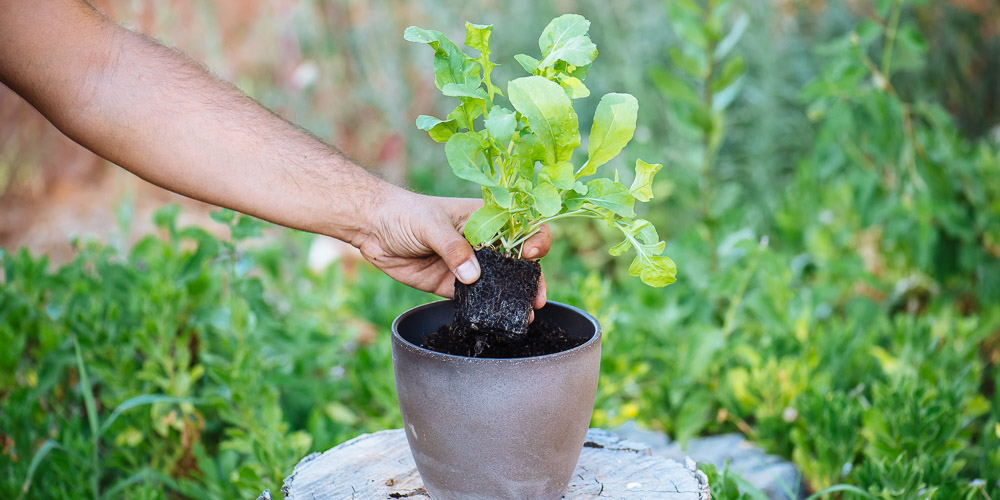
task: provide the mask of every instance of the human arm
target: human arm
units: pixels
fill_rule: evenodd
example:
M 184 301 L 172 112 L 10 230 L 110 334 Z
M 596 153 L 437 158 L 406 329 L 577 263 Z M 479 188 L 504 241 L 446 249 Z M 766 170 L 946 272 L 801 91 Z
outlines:
M 92 151 L 155 184 L 190 197 L 243 212 L 288 227 L 329 235 L 355 245 L 368 260 L 400 282 L 444 296 L 452 295 L 454 274 L 466 283 L 477 280 L 479 272 L 471 247 L 459 233 L 468 217 L 481 201 L 418 195 L 377 179 L 333 148 L 277 116 L 185 56 L 146 37 L 123 28 L 81 0 L 0 0 L 0 80 L 28 101 L 66 135 Z M 526 255 L 542 256 L 548 251 L 548 232 L 542 232 L 524 248 Z M 544 285 L 535 306 L 544 303 Z

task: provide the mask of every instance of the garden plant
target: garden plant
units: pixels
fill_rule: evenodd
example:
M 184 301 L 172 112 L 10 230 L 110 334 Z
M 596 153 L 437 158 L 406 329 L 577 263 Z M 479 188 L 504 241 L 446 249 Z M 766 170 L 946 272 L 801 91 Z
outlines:
M 616 178 L 592 177 L 627 145 L 634 133 L 639 105 L 631 94 L 606 93 L 597 106 L 589 136 L 586 160 L 578 166 L 571 160 L 582 139 L 573 100 L 591 95 L 583 82 L 599 52 L 588 34 L 591 22 L 578 14 L 565 14 L 550 21 L 538 39 L 541 60 L 522 53 L 514 58 L 529 75 L 509 81 L 505 93 L 492 81 L 491 40 L 493 27 L 467 23 L 465 44 L 479 52 L 478 58 L 469 57 L 441 32 L 414 27 L 407 28 L 404 36 L 408 41 L 428 44 L 434 51 L 435 84 L 445 96 L 457 98 L 460 104 L 443 120 L 427 115 L 418 116 L 416 125 L 445 146 L 446 157 L 455 176 L 481 185 L 484 206 L 471 215 L 464 228 L 466 237 L 476 248 L 483 276 L 471 286 L 455 281 L 456 322 L 428 340 L 427 345 L 442 352 L 507 357 L 529 354 L 545 354 L 572 346 L 574 340 L 561 333 L 562 343 L 547 339 L 561 336 L 555 327 L 539 321 L 536 334 L 526 335 L 541 269 L 535 261 L 521 260 L 523 243 L 549 222 L 569 217 L 593 217 L 620 231 L 624 239 L 609 251 L 616 256 L 634 249 L 635 254 L 628 273 L 658 288 L 675 282 L 676 266 L 663 252 L 666 246 L 649 220 L 636 217 L 634 204 L 652 199 L 652 180 L 663 165 L 636 160 L 634 181 L 627 187 Z M 513 110 L 494 100 L 505 96 Z

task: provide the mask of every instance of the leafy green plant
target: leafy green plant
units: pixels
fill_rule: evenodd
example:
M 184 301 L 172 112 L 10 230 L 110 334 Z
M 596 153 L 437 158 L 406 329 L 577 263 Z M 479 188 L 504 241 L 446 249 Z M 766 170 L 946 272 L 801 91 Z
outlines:
M 408 41 L 427 44 L 434 49 L 435 84 L 445 96 L 458 98 L 460 104 L 443 120 L 423 114 L 417 118 L 417 127 L 427 131 L 433 140 L 445 143 L 445 153 L 454 175 L 481 185 L 485 205 L 472 215 L 464 228 L 467 239 L 474 245 L 491 247 L 512 258 L 520 257 L 522 244 L 546 223 L 568 217 L 588 217 L 604 220 L 608 225 L 621 231 L 625 239 L 609 250 L 616 257 L 634 248 L 636 254 L 628 273 L 655 287 L 675 282 L 676 266 L 670 258 L 662 254 L 666 246 L 651 223 L 636 216 L 634 204 L 652 199 L 652 178 L 662 165 L 636 160 L 634 183 L 628 188 L 616 178 L 587 178 L 621 152 L 634 134 L 639 102 L 630 94 L 610 93 L 603 96 L 596 110 L 588 141 L 586 161 L 577 167 L 572 161 L 575 148 L 581 144 L 578 118 L 571 101 L 590 95 L 583 81 L 598 53 L 588 34 L 590 22 L 580 15 L 568 14 L 553 19 L 539 37 L 540 60 L 521 53 L 514 58 L 530 76 L 514 79 L 507 84 L 506 95 L 493 83 L 490 42 L 493 26 L 466 23 L 466 45 L 480 52 L 477 58 L 467 56 L 441 32 L 414 27 L 407 28 L 403 36 Z M 499 97 L 506 97 L 513 110 L 493 101 Z
M 357 287 L 334 269 L 317 274 L 304 268 L 302 246 L 310 241 L 303 234 L 283 245 L 252 246 L 245 243 L 262 229 L 261 222 L 225 210 L 213 216 L 230 230 L 232 238 L 218 238 L 201 228 L 177 226 L 178 207 L 168 205 L 153 216 L 162 237 L 146 236 L 125 254 L 95 242 L 76 243 L 78 254 L 73 261 L 52 271 L 45 257 L 35 258 L 25 251 L 0 253 L 0 342 L 11 350 L 0 359 L 0 371 L 7 380 L 0 388 L 0 495 L 11 498 L 253 498 L 269 487 L 278 499 L 281 480 L 309 450 L 324 450 L 357 434 L 391 427 L 399 417 L 390 374 L 372 378 L 371 373 L 392 373 L 388 345 L 372 341 L 373 323 L 388 327 L 391 308 L 371 308 L 373 303 L 416 304 L 427 300 L 421 293 L 400 286 L 374 269 L 358 269 Z
M 801 177 L 815 183 L 827 183 L 850 190 L 858 230 L 868 231 L 894 264 L 883 271 L 910 289 L 898 290 L 903 298 L 916 291 L 923 276 L 983 303 L 1000 300 L 1000 208 L 990 202 L 1000 195 L 1000 160 L 985 141 L 971 141 L 961 136 L 951 116 L 939 103 L 914 99 L 906 93 L 905 78 L 923 68 L 928 46 L 922 35 L 905 14 L 908 1 L 896 0 L 879 2 L 877 10 L 850 31 L 818 48 L 819 54 L 829 60 L 820 73 L 802 92 L 809 117 L 817 123 L 816 147 L 803 166 L 810 166 Z M 918 266 L 920 276 L 910 277 L 899 267 Z M 919 221 L 921 230 L 914 231 L 910 221 Z
M 693 0 L 666 1 L 667 19 L 679 38 L 678 43 L 667 49 L 671 68 L 653 67 L 649 72 L 652 82 L 666 96 L 671 126 L 694 151 L 690 159 L 698 176 L 698 213 L 701 225 L 700 230 L 706 241 L 709 258 L 709 269 L 714 271 L 718 264 L 717 234 L 721 216 L 737 199 L 734 193 L 721 193 L 718 171 L 719 153 L 725 141 L 727 132 L 727 111 L 742 89 L 745 81 L 745 59 L 736 50 L 750 23 L 749 15 L 739 9 L 738 2 L 727 0 L 700 2 Z
M 793 457 L 795 461 L 802 469 L 803 475 L 810 478 L 812 486 L 816 488 L 826 488 L 843 480 L 853 465 L 860 450 L 860 437 L 856 431 L 861 425 L 862 409 L 856 399 L 840 392 L 831 392 L 821 395 L 814 390 L 806 390 L 797 399 L 792 407 L 796 409 L 798 415 L 791 432 L 791 440 L 794 446 Z
M 767 497 L 755 489 L 748 491 L 741 491 L 740 484 L 735 475 L 731 470 L 728 463 L 724 464 L 721 471 L 712 463 L 698 463 L 699 469 L 705 473 L 711 489 L 711 498 L 718 500 L 749 500 Z

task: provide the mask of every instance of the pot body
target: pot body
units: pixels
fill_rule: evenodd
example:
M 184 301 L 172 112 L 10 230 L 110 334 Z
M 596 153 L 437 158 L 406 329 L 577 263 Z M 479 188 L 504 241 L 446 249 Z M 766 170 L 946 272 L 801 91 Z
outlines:
M 509 359 L 472 358 L 442 354 L 419 347 L 425 335 L 452 321 L 453 309 L 451 301 L 441 301 L 417 307 L 399 316 L 393 324 L 392 351 L 396 388 L 407 440 L 425 487 L 434 499 L 558 499 L 567 485 L 581 453 L 593 410 L 600 364 L 600 328 L 595 318 L 576 308 L 551 301 L 535 315 L 556 323 L 573 336 L 590 339 L 585 344 L 569 350 L 544 356 Z

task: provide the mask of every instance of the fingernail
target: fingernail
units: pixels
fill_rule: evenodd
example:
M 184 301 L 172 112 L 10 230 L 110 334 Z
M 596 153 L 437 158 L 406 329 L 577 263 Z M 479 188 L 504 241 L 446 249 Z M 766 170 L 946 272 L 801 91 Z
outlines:
M 529 259 L 533 258 L 538 255 L 539 252 L 537 248 L 532 247 L 527 250 L 526 251 L 524 257 Z
M 470 284 L 476 281 L 480 275 L 480 269 L 476 259 L 470 259 L 459 266 L 456 270 L 456 277 L 463 283 Z

